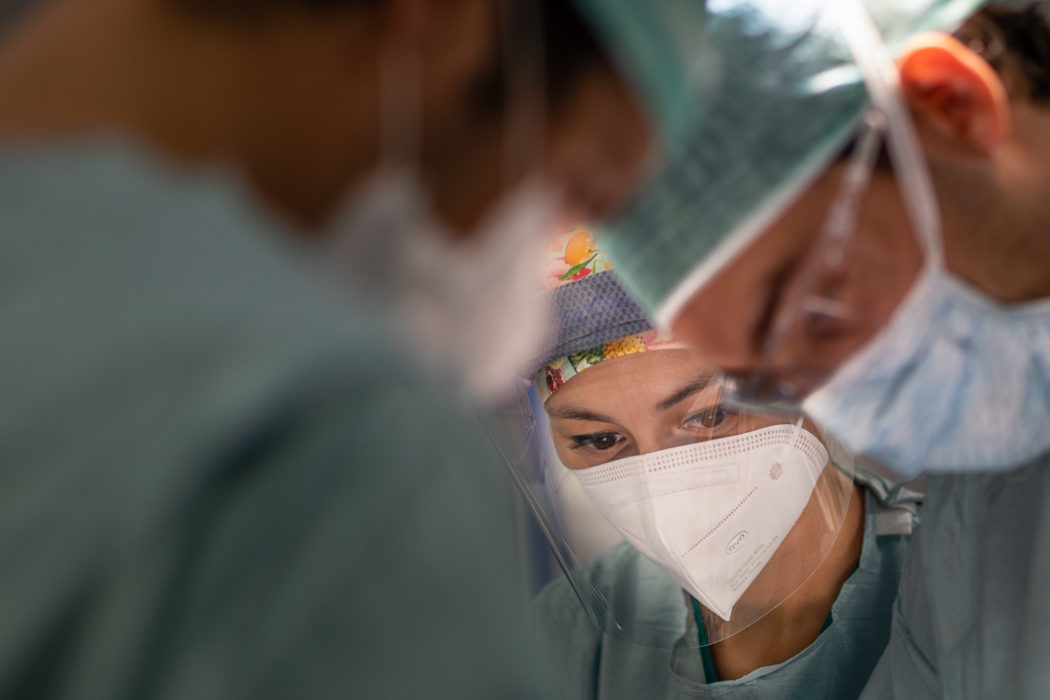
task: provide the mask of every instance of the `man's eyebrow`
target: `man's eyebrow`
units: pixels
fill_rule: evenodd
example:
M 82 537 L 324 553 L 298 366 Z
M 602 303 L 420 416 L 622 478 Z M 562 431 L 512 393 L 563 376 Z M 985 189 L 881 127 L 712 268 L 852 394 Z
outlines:
M 665 411 L 688 398 L 702 391 L 711 385 L 713 375 L 709 373 L 705 373 L 656 405 L 658 411 Z
M 600 422 L 615 423 L 613 419 L 601 414 L 571 406 L 548 408 L 548 414 L 551 418 Z

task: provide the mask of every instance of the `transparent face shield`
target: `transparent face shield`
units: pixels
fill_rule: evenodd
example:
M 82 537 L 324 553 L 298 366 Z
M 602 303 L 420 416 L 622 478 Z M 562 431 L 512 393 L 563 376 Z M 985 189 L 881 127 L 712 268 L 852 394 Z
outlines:
M 766 330 L 760 339 L 759 369 L 728 373 L 726 387 L 734 404 L 791 412 L 873 339 L 904 304 L 923 275 L 943 265 L 941 226 L 932 181 L 907 107 L 901 95 L 896 65 L 863 4 L 851 0 L 827 5 L 830 17 L 837 22 L 862 74 L 872 105 L 831 172 L 834 194 L 814 243 L 799 265 L 799 272 L 772 303 Z M 880 235 L 857 235 L 860 219 L 873 213 L 863 209 L 875 179 L 890 170 L 903 209 L 899 220 L 882 219 Z
M 488 422 L 539 529 L 550 546 L 550 555 L 531 562 L 538 570 L 554 560 L 558 571 L 532 577 L 541 596 L 546 587 L 572 587 L 592 624 L 611 636 L 645 646 L 694 648 L 718 643 L 743 631 L 777 634 L 778 617 L 770 615 L 818 573 L 840 581 L 850 573 L 821 570 L 841 533 L 854 491 L 850 466 L 832 464 L 818 428 L 796 414 L 739 411 L 726 404 L 726 381 L 692 351 L 676 347 L 613 357 L 587 367 L 551 392 L 531 388 L 513 409 Z

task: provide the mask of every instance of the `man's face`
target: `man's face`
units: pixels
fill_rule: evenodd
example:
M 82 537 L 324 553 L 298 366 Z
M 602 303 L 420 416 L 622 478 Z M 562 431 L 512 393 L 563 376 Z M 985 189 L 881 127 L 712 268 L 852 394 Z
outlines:
M 821 237 L 827 216 L 840 192 L 841 177 L 846 164 L 837 162 L 800 199 L 685 305 L 671 326 L 676 336 L 691 344 L 717 366 L 739 373 L 760 373 L 790 384 L 797 396 L 804 397 L 824 381 L 885 324 L 910 287 L 922 265 L 922 254 L 911 229 L 892 173 L 877 169 L 860 203 L 856 223 L 840 266 L 824 265 Z

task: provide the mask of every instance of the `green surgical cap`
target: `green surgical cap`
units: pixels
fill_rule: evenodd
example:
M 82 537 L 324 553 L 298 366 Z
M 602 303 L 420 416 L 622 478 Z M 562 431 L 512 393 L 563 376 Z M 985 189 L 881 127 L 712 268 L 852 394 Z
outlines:
M 625 75 L 659 133 L 660 140 L 666 149 L 673 147 L 687 125 L 691 106 L 695 101 L 692 72 L 696 63 L 697 39 L 704 30 L 707 14 L 704 0 L 573 0 L 579 11 L 605 47 L 613 61 Z
M 626 285 L 661 327 L 667 327 L 691 296 L 762 231 L 813 182 L 854 133 L 870 104 L 861 74 L 827 7 L 842 0 L 707 0 L 707 19 L 693 40 L 698 48 L 695 97 L 684 139 L 656 179 L 649 184 L 628 209 L 603 232 L 602 243 Z M 977 0 L 865 0 L 864 4 L 891 52 L 920 31 L 952 30 L 984 3 Z

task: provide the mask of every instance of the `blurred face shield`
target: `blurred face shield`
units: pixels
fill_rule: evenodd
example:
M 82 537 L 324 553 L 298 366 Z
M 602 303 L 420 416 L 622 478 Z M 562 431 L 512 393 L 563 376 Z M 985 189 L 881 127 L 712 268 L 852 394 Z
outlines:
M 853 492 L 850 470 L 832 465 L 817 428 L 799 416 L 736 410 L 726 402 L 726 381 L 692 351 L 648 333 L 612 341 L 546 364 L 516 410 L 519 442 L 500 431 L 508 464 L 543 530 L 562 569 L 594 622 L 603 632 L 635 644 L 700 646 L 720 642 L 757 622 L 798 590 L 818 569 L 836 541 Z M 609 577 L 595 577 L 595 569 L 622 560 L 622 547 L 637 549 L 646 586 L 609 588 Z M 592 526 L 580 526 L 580 501 L 587 501 L 612 527 L 596 539 Z M 681 629 L 670 635 L 649 625 L 667 606 L 681 607 Z M 689 612 L 696 601 L 699 620 Z

